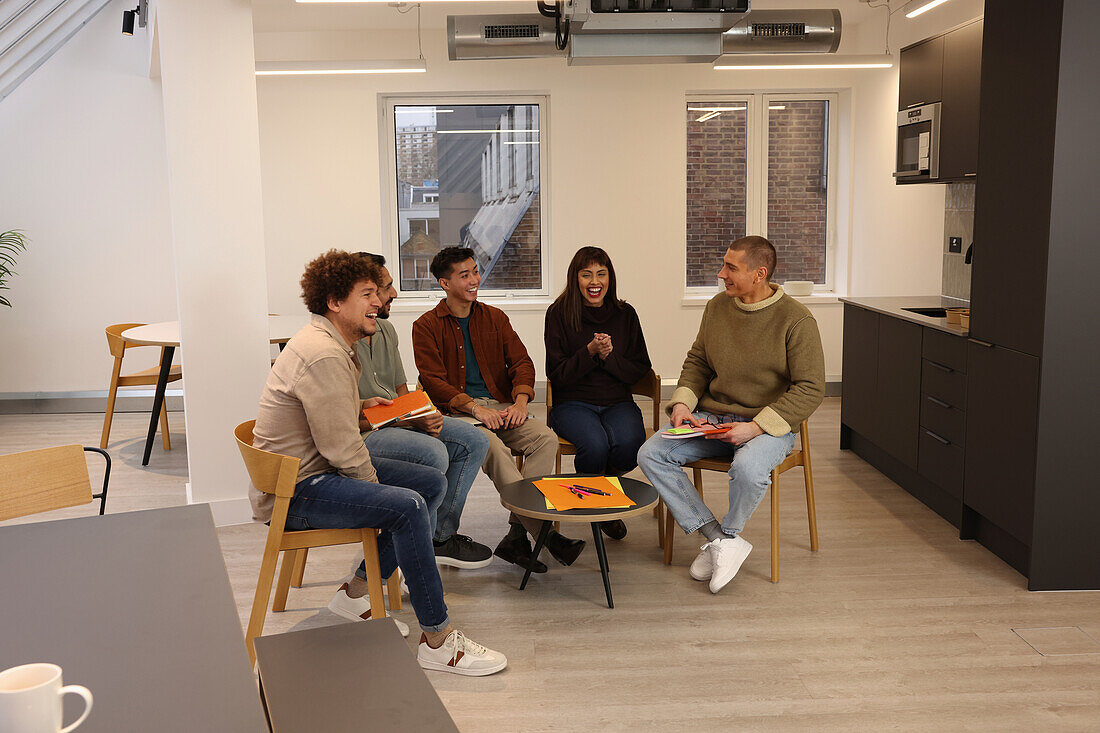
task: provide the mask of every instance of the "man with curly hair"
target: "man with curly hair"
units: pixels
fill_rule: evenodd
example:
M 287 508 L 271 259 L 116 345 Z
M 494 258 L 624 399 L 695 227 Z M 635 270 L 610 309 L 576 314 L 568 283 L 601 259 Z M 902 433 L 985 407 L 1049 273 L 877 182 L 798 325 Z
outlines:
M 287 344 L 272 367 L 260 401 L 254 433 L 256 448 L 300 458 L 300 468 L 286 523 L 287 530 L 373 527 L 381 530 L 378 543 L 381 571 L 385 578 L 401 567 L 408 587 L 410 600 L 422 630 L 417 656 L 421 667 L 471 676 L 491 675 L 507 666 L 505 656 L 468 639 L 451 625 L 435 560 L 432 539 L 432 516 L 446 489 L 446 481 L 435 468 L 371 457 L 359 433 L 367 427 L 361 416 L 362 407 L 390 402 L 379 397 L 361 401 L 357 393 L 361 367 L 353 343 L 376 332 L 382 276 L 377 266 L 365 258 L 333 249 L 308 264 L 301 280 L 302 296 L 313 317 Z M 351 601 L 359 600 L 366 612 L 352 618 L 369 618 L 365 568 L 362 564 L 343 590 Z M 271 521 L 273 497 L 251 488 L 254 514 L 259 521 Z

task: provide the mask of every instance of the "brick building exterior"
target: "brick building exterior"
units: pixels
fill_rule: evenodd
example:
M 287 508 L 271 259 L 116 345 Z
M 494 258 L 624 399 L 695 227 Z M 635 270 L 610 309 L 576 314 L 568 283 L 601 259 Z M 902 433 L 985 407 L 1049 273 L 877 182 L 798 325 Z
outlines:
M 419 185 L 428 180 L 435 180 L 439 177 L 437 163 L 436 135 L 434 126 L 409 126 L 397 128 L 396 133 L 397 170 L 399 180 L 415 185 Z
M 488 277 L 483 280 L 483 286 L 487 289 L 536 289 L 542 286 L 540 195 L 536 193 L 535 197 L 506 244 L 500 257 Z
M 779 262 L 775 280 L 811 280 L 818 283 L 825 282 L 825 252 L 827 221 L 827 193 L 824 185 L 828 116 L 827 101 L 773 102 L 768 117 L 768 239 L 776 246 Z M 729 242 L 746 235 L 747 111 L 726 111 L 702 122 L 696 121 L 705 114 L 693 109 L 687 112 L 687 286 L 710 286 L 715 284 L 720 262 Z M 736 103 L 690 103 L 689 107 L 729 107 Z
M 687 122 L 687 286 L 714 286 L 720 262 L 730 242 L 746 235 L 747 123 L 747 111 L 726 111 L 703 122 L 697 122 L 705 113 L 689 110 Z M 713 106 L 717 107 L 734 105 L 688 104 L 689 107 Z
M 769 162 L 767 228 L 768 238 L 777 249 L 779 263 L 776 280 L 808 280 L 818 283 L 825 283 L 825 260 L 827 225 L 827 192 L 824 179 L 827 160 L 827 101 L 812 100 L 777 102 L 772 105 L 786 109 L 769 109 L 768 152 Z

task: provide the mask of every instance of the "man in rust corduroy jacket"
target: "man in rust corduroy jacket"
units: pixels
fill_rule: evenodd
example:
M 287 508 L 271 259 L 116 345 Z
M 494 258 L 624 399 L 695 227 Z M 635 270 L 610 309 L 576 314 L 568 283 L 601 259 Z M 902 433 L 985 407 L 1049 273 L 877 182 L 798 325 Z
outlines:
M 483 468 L 497 488 L 524 479 L 537 479 L 553 474 L 558 444 L 556 434 L 542 422 L 529 416 L 527 406 L 534 393 L 535 370 L 530 356 L 502 310 L 476 301 L 481 280 L 473 250 L 451 246 L 438 253 L 431 263 L 431 270 L 446 294 L 446 299 L 414 321 L 412 332 L 414 356 L 421 384 L 435 404 L 447 412 L 466 416 L 487 434 L 491 446 Z M 547 569 L 533 554 L 527 533 L 537 536 L 542 527 L 541 521 L 511 514 L 511 529 L 495 550 L 496 555 L 537 573 Z M 571 564 L 584 548 L 584 541 L 568 539 L 551 530 L 545 538 L 546 549 L 562 564 Z M 513 453 L 524 457 L 522 475 L 514 463 Z
M 500 309 L 474 301 L 468 313 L 470 335 L 478 367 L 486 389 L 494 401 L 504 404 L 513 404 L 523 395 L 525 404 L 534 396 L 535 368 L 524 345 L 511 326 L 507 315 Z M 469 414 L 464 408 L 474 398 L 465 392 L 466 381 L 463 333 L 446 300 L 441 300 L 435 308 L 419 317 L 413 326 L 414 354 L 422 385 L 436 404 L 449 412 Z

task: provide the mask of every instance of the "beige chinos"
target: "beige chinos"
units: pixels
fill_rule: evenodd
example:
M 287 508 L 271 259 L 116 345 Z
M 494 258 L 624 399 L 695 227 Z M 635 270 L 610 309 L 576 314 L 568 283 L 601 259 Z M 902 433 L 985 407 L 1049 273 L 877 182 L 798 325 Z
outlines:
M 554 474 L 558 443 L 557 435 L 542 421 L 529 416 L 523 424 L 515 428 L 492 431 L 482 425 L 478 426 L 489 438 L 489 451 L 483 468 L 499 492 L 500 487 L 525 479 L 536 480 Z M 542 524 L 540 520 L 519 516 L 513 513 L 509 517 L 510 523 L 520 523 L 532 536 L 537 537 Z M 503 410 L 509 405 L 484 398 L 475 398 L 475 403 L 494 410 Z M 513 452 L 524 457 L 522 473 L 517 469 Z

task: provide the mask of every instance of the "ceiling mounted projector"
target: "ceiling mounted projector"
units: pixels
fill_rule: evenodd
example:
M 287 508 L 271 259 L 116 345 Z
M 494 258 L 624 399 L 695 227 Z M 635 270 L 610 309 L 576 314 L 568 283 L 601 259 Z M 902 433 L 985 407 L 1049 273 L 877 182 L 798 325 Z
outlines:
M 722 54 L 835 53 L 840 43 L 841 21 L 839 9 L 749 10 L 749 0 L 575 0 L 559 3 L 538 2 L 539 14 L 448 16 L 448 44 L 450 60 L 475 60 L 566 56 L 570 65 L 637 63 L 712 63 Z

